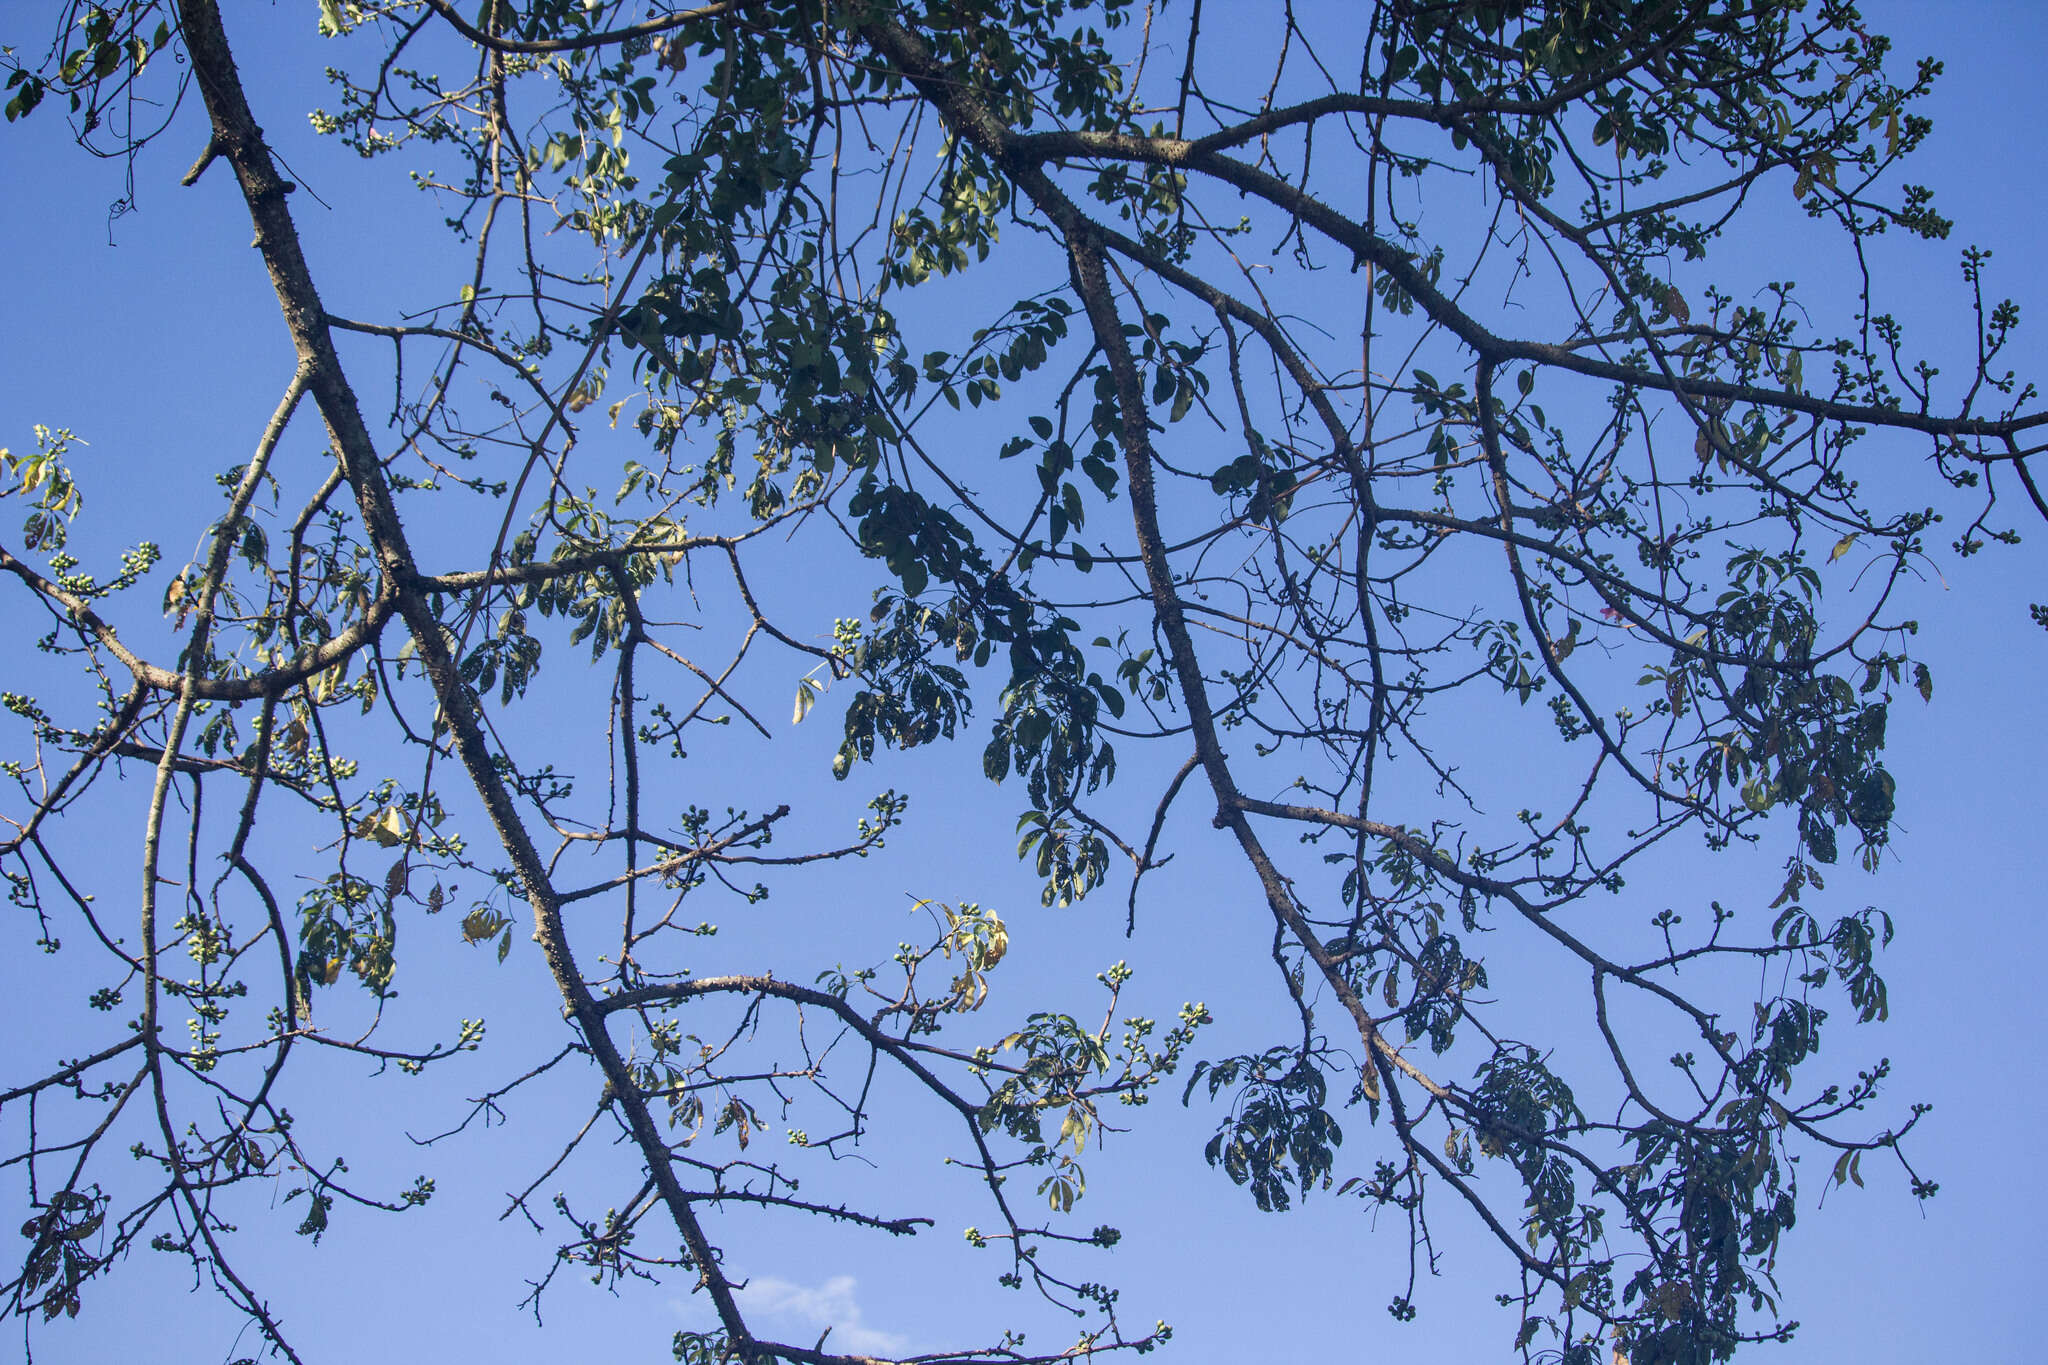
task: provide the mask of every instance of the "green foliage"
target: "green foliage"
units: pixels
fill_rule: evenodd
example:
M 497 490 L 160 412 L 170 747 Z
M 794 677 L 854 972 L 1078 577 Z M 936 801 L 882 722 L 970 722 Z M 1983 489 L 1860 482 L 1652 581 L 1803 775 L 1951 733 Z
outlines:
M 1964 255 L 1979 335 L 1955 388 L 1864 284 L 1845 318 L 1715 255 L 1759 196 L 1785 192 L 1843 260 L 1881 231 L 1939 241 L 1950 225 L 1897 169 L 1930 131 L 1914 107 L 1939 68 L 1888 75 L 1888 45 L 1841 5 L 1494 0 L 1286 12 L 1275 52 L 1247 14 L 1099 0 L 653 8 L 552 0 L 309 7 L 336 55 L 313 130 L 434 199 L 470 265 L 376 323 L 329 313 L 295 240 L 293 197 L 249 104 L 217 3 L 46 3 L 56 40 L 3 60 L 9 123 L 61 101 L 86 146 L 125 155 L 174 130 L 241 192 L 289 331 L 296 374 L 253 458 L 198 477 L 209 511 L 86 571 L 84 442 L 59 425 L 0 463 L 40 569 L 3 564 L 50 623 L 41 652 L 77 673 L 5 693 L 19 741 L 0 863 L 47 953 L 81 940 L 106 955 L 82 1025 L 28 1092 L 45 1097 L 16 1163 L 37 1177 L 13 1311 L 68 1316 L 137 1242 L 180 1254 L 284 1353 L 284 1326 L 237 1271 L 214 1201 L 292 1173 L 286 1222 L 316 1241 L 355 1208 L 417 1208 L 433 1180 L 379 1197 L 292 1120 L 276 1084 L 297 1047 L 343 1050 L 412 1077 L 483 1046 L 481 1021 L 396 1046 L 398 982 L 430 1011 L 546 974 L 559 1052 L 513 1059 L 455 1132 L 556 1067 L 586 1069 L 596 1098 L 517 1210 L 560 1236 L 533 1306 L 565 1266 L 606 1286 L 671 1272 L 706 1289 L 719 1324 L 673 1337 L 678 1361 L 838 1358 L 759 1336 L 704 1214 L 758 1209 L 907 1237 L 936 1219 L 890 1213 L 845 1158 L 902 1118 L 880 1071 L 931 1099 L 988 1209 L 965 1240 L 1087 1325 L 1077 1345 L 1046 1354 L 1009 1328 L 965 1350 L 1033 1364 L 1166 1342 L 1120 1325 L 1115 1289 L 1071 1278 L 1054 1251 L 1115 1246 L 1119 1230 L 1065 1231 L 1119 1105 L 1137 1107 L 1190 1056 L 1209 1011 L 1120 1015 L 1129 966 L 1106 969 L 1098 1021 L 1013 964 L 1055 971 L 1127 860 L 1133 960 L 1225 925 L 1271 937 L 1270 965 L 1246 964 L 1290 1018 L 1281 1042 L 1193 1062 L 1183 1092 L 1221 1111 L 1204 1159 L 1267 1211 L 1324 1190 L 1400 1221 L 1424 1257 L 1441 1203 L 1474 1207 L 1508 1273 L 1523 1358 L 1704 1363 L 1791 1332 L 1772 1278 L 1798 1211 L 1794 1162 L 1818 1154 L 1858 1186 L 1865 1152 L 1895 1157 L 1922 1198 L 1876 1064 L 1848 1083 L 1815 1079 L 1833 1016 L 1883 1021 L 1889 913 L 1829 903 L 1842 838 L 1877 872 L 1905 797 L 1884 760 L 1889 732 L 1934 691 L 1897 604 L 1926 565 L 2020 542 L 1992 484 L 2024 473 L 2036 391 L 1996 365 L 2020 312 L 1984 298 L 1988 258 Z M 1035 912 L 919 899 L 929 933 L 848 966 L 816 956 L 803 910 L 878 914 L 836 864 L 876 854 L 911 810 L 893 788 L 853 815 L 851 838 L 777 845 L 838 793 L 778 722 L 796 678 L 791 727 L 839 707 L 833 776 L 960 739 L 952 766 L 1008 802 Z M 1652 908 L 1633 889 L 1677 840 L 1783 857 L 1782 889 Z M 145 779 L 140 903 L 93 847 L 124 771 Z M 1207 848 L 1191 902 L 1140 935 L 1139 889 L 1169 849 Z M 533 1194 L 572 1159 L 622 1191 L 602 1214 Z M 117 1130 L 159 1187 L 102 1174 Z M 1768 984 L 1747 994 L 1695 965 L 1725 956 Z M 142 603 L 162 543 L 199 547 Z M 704 971 L 721 897 L 747 915 Z M 1528 980 L 1581 982 L 1573 999 L 1523 996 Z M 625 1156 L 583 1150 L 590 1131 L 625 1133 Z M 1969 514 L 1946 553 L 1927 531 Z

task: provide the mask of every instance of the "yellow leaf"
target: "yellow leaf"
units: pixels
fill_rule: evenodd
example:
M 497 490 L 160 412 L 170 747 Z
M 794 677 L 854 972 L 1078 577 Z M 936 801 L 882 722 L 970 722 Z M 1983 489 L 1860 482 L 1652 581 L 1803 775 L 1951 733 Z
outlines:
M 478 904 L 464 917 L 461 927 L 465 941 L 474 944 L 490 938 L 499 933 L 508 922 L 495 910 L 486 904 Z
M 387 806 L 380 813 L 364 822 L 357 830 L 358 835 L 369 838 L 382 847 L 395 847 L 406 841 L 408 834 L 408 826 L 403 812 L 397 806 Z

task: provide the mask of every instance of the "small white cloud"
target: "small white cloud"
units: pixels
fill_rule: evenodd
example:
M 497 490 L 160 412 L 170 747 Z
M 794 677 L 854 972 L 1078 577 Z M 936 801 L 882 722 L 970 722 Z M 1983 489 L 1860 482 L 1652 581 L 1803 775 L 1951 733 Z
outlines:
M 908 1345 L 907 1337 L 865 1325 L 856 1295 L 857 1279 L 850 1275 L 837 1275 L 812 1288 L 774 1277 L 756 1276 L 735 1293 L 743 1312 L 750 1317 L 766 1318 L 776 1331 L 807 1346 L 830 1327 L 827 1349 L 865 1355 L 900 1354 Z

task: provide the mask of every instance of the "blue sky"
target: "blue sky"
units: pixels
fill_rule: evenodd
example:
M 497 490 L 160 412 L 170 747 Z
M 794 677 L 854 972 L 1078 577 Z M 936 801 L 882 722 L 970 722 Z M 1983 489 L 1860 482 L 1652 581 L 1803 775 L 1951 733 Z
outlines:
M 1777 1356 L 1792 1361 L 2029 1358 L 2048 1180 L 2030 1154 L 2048 1107 L 2031 1074 L 2048 1015 L 2035 975 L 2046 948 L 2036 859 L 2048 749 L 2039 702 L 2048 638 L 2024 612 L 2047 576 L 2032 540 L 1955 564 L 1913 590 L 1922 650 L 1938 670 L 1934 705 L 1902 708 L 1887 762 L 1900 781 L 1898 857 L 1874 880 L 1844 870 L 1833 884 L 1838 910 L 1873 901 L 1895 912 L 1901 935 L 1885 961 L 1893 1009 L 1884 1027 L 1836 1027 L 1821 1063 L 1839 1074 L 1889 1055 L 1892 1103 L 1933 1102 L 1913 1159 L 1943 1192 L 1921 1209 L 1889 1175 L 1826 1196 L 1813 1170 L 1782 1272 L 1801 1335 Z M 123 544 L 180 512 L 178 535 L 194 534 L 211 482 L 177 475 L 227 466 L 261 426 L 286 376 L 282 331 L 231 185 L 218 173 L 190 192 L 174 183 L 202 139 L 188 107 L 184 127 L 137 162 L 135 212 L 109 222 L 108 203 L 127 193 L 120 164 L 84 160 L 46 116 L 0 133 L 0 165 L 14 189 L 0 231 L 9 284 L 0 345 L 0 446 L 27 447 L 31 423 L 71 426 L 86 441 L 91 544 Z M 552 1137 L 551 1106 L 581 1103 L 581 1080 L 528 1096 L 507 1127 L 420 1154 L 389 1133 L 439 1131 L 519 1053 L 487 1051 L 441 1082 L 359 1084 L 361 1067 L 330 1065 L 293 1103 L 305 1122 L 328 1125 L 360 1173 L 402 1181 L 425 1169 L 440 1179 L 436 1201 L 404 1219 L 349 1218 L 318 1249 L 265 1229 L 279 1220 L 252 1210 L 246 1244 L 272 1299 L 322 1357 L 545 1359 L 566 1351 L 663 1359 L 669 1332 L 710 1321 L 681 1285 L 630 1286 L 618 1299 L 573 1282 L 554 1290 L 541 1328 L 514 1308 L 553 1243 L 495 1218 Z M 1170 1358 L 1196 1362 L 1402 1352 L 1456 1359 L 1502 1355 L 1510 1322 L 1490 1301 L 1506 1267 L 1464 1227 L 1444 1226 L 1445 1272 L 1418 1293 L 1419 1319 L 1403 1327 L 1384 1313 L 1405 1261 L 1402 1229 L 1325 1198 L 1284 1216 L 1265 1215 L 1199 1159 L 1213 1114 L 1179 1107 L 1177 1085 L 1090 1163 L 1089 1222 L 1117 1223 L 1126 1240 L 1087 1272 L 1118 1284 L 1133 1322 L 1167 1318 L 1181 1336 Z M 1192 850 L 1149 885 L 1136 941 L 1122 939 L 1121 886 L 1073 911 L 1038 911 L 1036 882 L 1010 860 L 1014 795 L 958 782 L 959 750 L 898 755 L 836 792 L 818 827 L 843 827 L 863 794 L 890 784 L 923 799 L 904 834 L 854 882 L 827 877 L 777 893 L 818 952 L 843 939 L 850 960 L 907 936 L 913 897 L 962 895 L 1005 907 L 1013 933 L 1012 1002 L 1054 993 L 1084 1009 L 1099 969 L 1127 957 L 1140 969 L 1129 1000 L 1167 1018 L 1183 998 L 1208 1000 L 1220 1016 L 1205 1051 L 1264 1045 L 1276 1004 L 1239 975 L 1266 952 L 1258 923 L 1202 912 L 1236 870 Z M 1956 255 L 1966 242 L 1995 249 L 1993 287 L 2028 310 L 2011 361 L 2023 374 L 2048 375 L 2039 320 L 2048 286 L 2037 243 L 2047 156 L 2038 60 L 2048 49 L 2048 9 L 2024 4 L 1870 5 L 1871 27 L 1896 34 L 1901 61 L 1930 53 L 1948 64 L 1928 109 L 1938 125 L 1914 172 L 1959 226 L 1951 242 L 1882 258 L 1897 307 L 1932 349 L 1960 320 Z M 973 1201 L 948 1194 L 941 1147 L 910 1123 L 871 1146 L 873 1198 L 939 1216 L 937 1229 L 891 1246 L 813 1228 L 735 1224 L 733 1254 L 759 1269 L 748 1303 L 772 1330 L 853 1350 L 926 1350 L 957 1342 L 1016 1305 L 958 1240 Z M 259 116 L 310 193 L 294 202 L 331 309 L 376 318 L 447 277 L 458 248 L 431 228 L 406 234 L 422 251 L 394 256 L 383 235 L 422 207 L 385 187 L 390 165 L 362 166 L 310 135 L 303 118 L 323 51 L 312 35 L 314 5 L 229 6 Z M 38 1360 L 229 1359 L 255 1344 L 172 1268 L 138 1254 L 78 1320 L 38 1331 Z M 550 1029 L 552 989 L 530 951 L 481 976 L 473 950 L 416 934 L 403 1022 L 442 1033 L 453 1016 L 486 1013 L 508 1045 Z M 14 925 L 12 997 L 0 1017 L 42 1055 L 73 1000 Z M 767 769 L 735 747 L 720 787 L 772 801 L 785 771 L 820 772 L 834 739 L 830 719 L 786 734 Z M 1710 874 L 1718 894 L 1771 880 L 1773 865 L 1676 853 L 1657 878 L 1638 872 L 1632 895 L 1692 904 Z M 1798 252 L 1794 230 L 1771 225 L 1733 248 L 1763 261 Z M 763 589 L 794 601 L 845 585 L 795 575 Z M 24 600 L 0 594 L 8 639 L 29 628 Z M 734 953 L 788 931 L 765 924 L 736 931 Z M 436 973 L 464 984 L 455 1001 L 434 995 Z M 1827 276 L 1825 264 L 1793 259 L 1787 272 Z

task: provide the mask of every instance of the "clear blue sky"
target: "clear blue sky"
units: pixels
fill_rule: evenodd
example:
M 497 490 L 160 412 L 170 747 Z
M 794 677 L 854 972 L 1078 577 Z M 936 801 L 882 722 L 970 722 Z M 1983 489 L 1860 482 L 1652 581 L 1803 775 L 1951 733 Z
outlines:
M 2048 574 L 2033 542 L 1979 556 L 1915 590 L 1923 653 L 1938 669 L 1935 704 L 1902 706 L 1888 762 L 1900 783 L 1898 858 L 1875 880 L 1843 870 L 1833 885 L 1838 912 L 1871 901 L 1894 911 L 1901 935 L 1885 961 L 1893 1009 L 1887 1026 L 1834 1029 L 1821 1063 L 1836 1073 L 1891 1056 L 1893 1114 L 1915 1098 L 1935 1104 L 1912 1155 L 1943 1192 L 1922 1210 L 1888 1174 L 1819 1200 L 1822 1171 L 1811 1171 L 1782 1272 L 1800 1338 L 1755 1358 L 1804 1361 L 2032 1360 L 2048 1179 L 2033 1153 L 2048 1107 L 2035 1076 L 2048 1013 L 2037 975 L 2048 950 L 2037 859 L 2048 748 L 2041 697 L 2048 636 L 2025 619 Z M 6 306 L 0 333 L 0 446 L 31 446 L 30 424 L 71 425 L 86 441 L 93 542 L 104 547 L 153 532 L 168 506 L 191 535 L 212 488 L 179 472 L 230 465 L 261 426 L 288 371 L 274 306 L 225 175 L 185 192 L 174 183 L 202 141 L 195 102 L 136 167 L 136 212 L 109 223 L 107 204 L 126 193 L 120 165 L 83 160 L 48 116 L 0 131 Z M 669 1332 L 710 1321 L 677 1283 L 610 1297 L 571 1281 L 554 1290 L 542 1329 L 513 1307 L 553 1244 L 495 1216 L 552 1132 L 545 1104 L 582 1102 L 583 1081 L 540 1099 L 508 1129 L 424 1155 L 377 1135 L 445 1128 L 458 1099 L 503 1079 L 492 1051 L 440 1082 L 355 1085 L 346 1066 L 292 1107 L 359 1140 L 340 1144 L 361 1173 L 436 1174 L 440 1196 L 406 1219 L 348 1218 L 317 1251 L 250 1218 L 249 1262 L 286 1318 L 323 1359 L 665 1359 Z M 1510 1326 L 1489 1299 L 1507 1268 L 1444 1209 L 1445 1274 L 1422 1287 L 1417 1322 L 1398 1326 L 1384 1312 L 1405 1254 L 1402 1228 L 1326 1199 L 1284 1216 L 1263 1215 L 1199 1158 L 1213 1115 L 1179 1108 L 1176 1088 L 1090 1164 L 1090 1221 L 1121 1225 L 1126 1241 L 1089 1272 L 1120 1286 L 1131 1321 L 1170 1320 L 1182 1336 L 1168 1359 L 1503 1358 Z M 1181 998 L 1206 998 L 1223 1017 L 1205 1050 L 1263 1044 L 1273 1002 L 1246 991 L 1235 972 L 1265 950 L 1255 924 L 1241 943 L 1201 908 L 1236 870 L 1192 853 L 1156 878 L 1137 941 L 1123 941 L 1120 887 L 1075 911 L 1037 912 L 1037 884 L 1011 861 L 1013 797 L 958 782 L 963 750 L 899 756 L 853 782 L 929 798 L 886 857 L 863 866 L 860 889 L 829 880 L 779 893 L 816 935 L 845 934 L 850 961 L 885 951 L 911 895 L 971 896 L 1012 911 L 1014 1000 L 1057 988 L 1081 1006 L 1091 973 L 1124 956 L 1140 968 L 1133 997 L 1168 1018 Z M 1896 307 L 1931 340 L 1961 321 L 1955 257 L 1966 242 L 1995 249 L 1993 291 L 2018 298 L 2027 317 L 2011 359 L 2021 374 L 2048 378 L 2048 274 L 2038 246 L 2048 159 L 2041 63 L 2048 54 L 2048 5 L 1955 3 L 1869 5 L 1870 27 L 1896 35 L 1901 61 L 1935 54 L 1948 69 L 1927 109 L 1938 125 L 1911 178 L 1931 184 L 1957 235 L 1898 264 Z M 939 1228 L 905 1246 L 753 1221 L 734 1234 L 734 1253 L 762 1271 L 754 1302 L 769 1328 L 802 1340 L 835 1323 L 834 1346 L 895 1351 L 954 1345 L 1016 1300 L 987 1287 L 998 1266 L 966 1259 L 957 1228 L 978 1216 L 930 1169 L 936 1151 L 910 1132 L 873 1150 L 880 1189 L 901 1170 L 905 1213 L 939 1209 Z M 382 245 L 392 220 L 421 210 L 305 127 L 321 60 L 310 0 L 226 5 L 261 118 L 311 196 L 294 199 L 316 273 L 335 311 L 377 318 L 445 278 L 457 248 L 427 229 L 421 256 L 393 258 Z M 255 1345 L 174 1267 L 138 1253 L 77 1321 L 38 1331 L 39 1361 L 228 1360 Z M 508 1041 L 551 1028 L 551 987 L 529 951 L 483 979 L 462 949 L 417 934 L 405 1007 L 439 1019 L 484 1012 Z M 0 1018 L 43 1055 L 50 1018 L 63 1018 L 24 926 L 10 924 L 10 997 Z M 1633 895 L 1694 900 L 1703 865 L 1732 884 L 1769 878 L 1769 856 L 1746 869 L 1679 858 L 1662 888 L 1639 870 Z M 794 733 L 791 767 L 817 772 L 832 741 L 830 720 Z M 0 594 L 0 639 L 21 640 L 31 619 L 20 593 Z M 439 963 L 489 998 L 433 1000 L 427 985 Z M 773 797 L 773 773 L 730 774 Z M 1779 244 L 1759 237 L 1734 248 L 1768 258 Z M 18 1 L 0 21 L 0 42 L 17 35 Z

